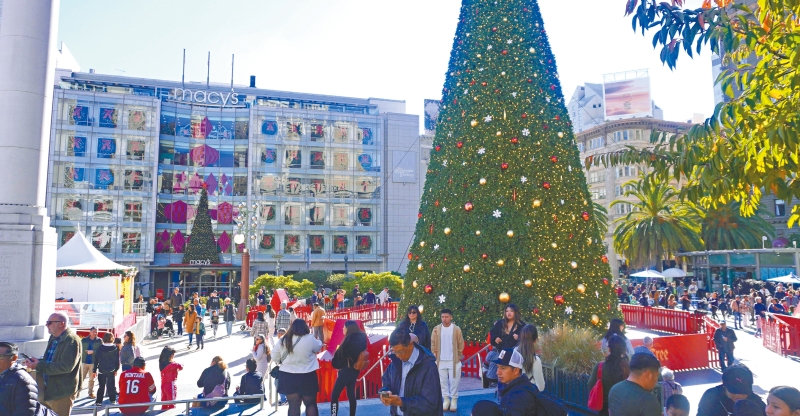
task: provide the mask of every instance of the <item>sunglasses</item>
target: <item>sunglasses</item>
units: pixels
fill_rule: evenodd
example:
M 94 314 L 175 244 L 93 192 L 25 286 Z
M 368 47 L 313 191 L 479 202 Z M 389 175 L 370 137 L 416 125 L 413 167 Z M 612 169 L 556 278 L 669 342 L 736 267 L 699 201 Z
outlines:
M 411 311 L 407 313 L 410 315 L 413 314 L 413 315 L 417 315 L 419 313 L 415 311 Z
M 62 323 L 65 321 L 46 321 L 46 326 L 48 326 L 52 324 L 58 323 Z

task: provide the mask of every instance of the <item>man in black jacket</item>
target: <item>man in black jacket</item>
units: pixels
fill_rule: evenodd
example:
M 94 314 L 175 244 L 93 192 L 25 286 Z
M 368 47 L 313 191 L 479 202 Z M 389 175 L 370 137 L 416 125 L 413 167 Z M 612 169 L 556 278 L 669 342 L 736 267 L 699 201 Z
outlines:
M 24 367 L 16 363 L 18 356 L 18 349 L 17 345 L 7 342 L 0 342 L 0 414 L 7 416 L 32 416 L 36 414 L 37 407 L 38 389 L 37 385 L 33 378 L 25 371 Z
M 738 340 L 734 331 L 728 328 L 726 323 L 724 320 L 720 322 L 720 328 L 715 331 L 713 338 L 717 349 L 719 353 L 719 359 L 721 368 L 724 373 L 726 367 L 734 365 L 734 358 L 733 353 L 734 347 L 734 343 Z M 727 366 L 726 363 L 726 356 L 727 358 Z
M 391 361 L 382 378 L 383 387 L 380 391 L 389 392 L 381 395 L 381 402 L 385 405 L 390 407 L 390 415 L 397 415 L 398 406 L 404 416 L 420 416 L 443 415 L 443 403 L 436 359 L 428 350 L 411 341 L 411 335 L 406 331 L 398 328 L 389 336 L 389 344 L 392 349 Z
M 472 415 L 489 416 L 493 415 L 536 416 L 536 398 L 538 391 L 527 377 L 523 376 L 522 371 L 524 359 L 520 353 L 513 349 L 505 349 L 499 352 L 498 358 L 492 361 L 497 364 L 497 375 L 499 382 L 506 385 L 502 391 L 499 405 L 493 401 L 483 400 L 476 403 L 472 410 Z
M 766 409 L 766 405 L 762 399 L 753 392 L 753 375 L 749 368 L 741 364 L 735 364 L 723 371 L 722 380 L 722 384 L 708 389 L 704 393 L 699 402 L 697 416 L 728 416 L 732 414 L 734 406 L 738 401 L 746 400 L 754 403 L 762 412 Z

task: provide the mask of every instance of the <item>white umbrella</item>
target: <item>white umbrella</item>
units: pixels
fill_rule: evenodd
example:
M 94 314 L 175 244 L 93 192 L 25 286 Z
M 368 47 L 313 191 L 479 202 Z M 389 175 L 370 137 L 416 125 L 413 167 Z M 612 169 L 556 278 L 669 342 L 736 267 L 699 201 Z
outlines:
M 662 272 L 663 276 L 670 278 L 682 277 L 686 277 L 686 272 L 681 269 L 677 268 L 671 268 L 667 269 Z
M 800 278 L 797 276 L 793 274 L 789 274 L 789 275 L 768 279 L 768 281 L 780 283 L 791 284 L 800 284 Z
M 656 278 L 664 278 L 665 276 L 658 272 L 653 270 L 647 270 L 639 272 L 630 275 L 630 276 L 635 277 Z

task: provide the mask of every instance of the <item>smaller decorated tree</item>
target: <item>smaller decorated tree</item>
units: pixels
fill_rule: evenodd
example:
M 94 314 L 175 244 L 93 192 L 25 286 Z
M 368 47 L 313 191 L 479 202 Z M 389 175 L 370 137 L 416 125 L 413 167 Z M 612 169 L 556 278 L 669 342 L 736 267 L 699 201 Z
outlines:
M 215 240 L 210 216 L 208 212 L 208 195 L 205 183 L 201 192 L 201 197 L 198 205 L 190 240 L 187 246 L 183 259 L 184 264 L 195 263 L 207 263 L 212 264 L 219 263 L 219 249 Z

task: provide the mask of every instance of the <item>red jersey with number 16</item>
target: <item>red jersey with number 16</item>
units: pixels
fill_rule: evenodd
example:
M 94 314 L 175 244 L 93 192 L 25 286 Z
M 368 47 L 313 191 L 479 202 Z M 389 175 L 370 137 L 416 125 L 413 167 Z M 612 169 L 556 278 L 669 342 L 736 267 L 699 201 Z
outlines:
M 132 369 L 122 372 L 119 381 L 119 404 L 150 403 L 150 393 L 155 391 L 155 385 L 154 380 L 151 374 L 137 367 L 133 367 Z M 132 415 L 141 414 L 147 411 L 149 406 L 125 408 L 119 408 L 120 412 L 126 415 Z

